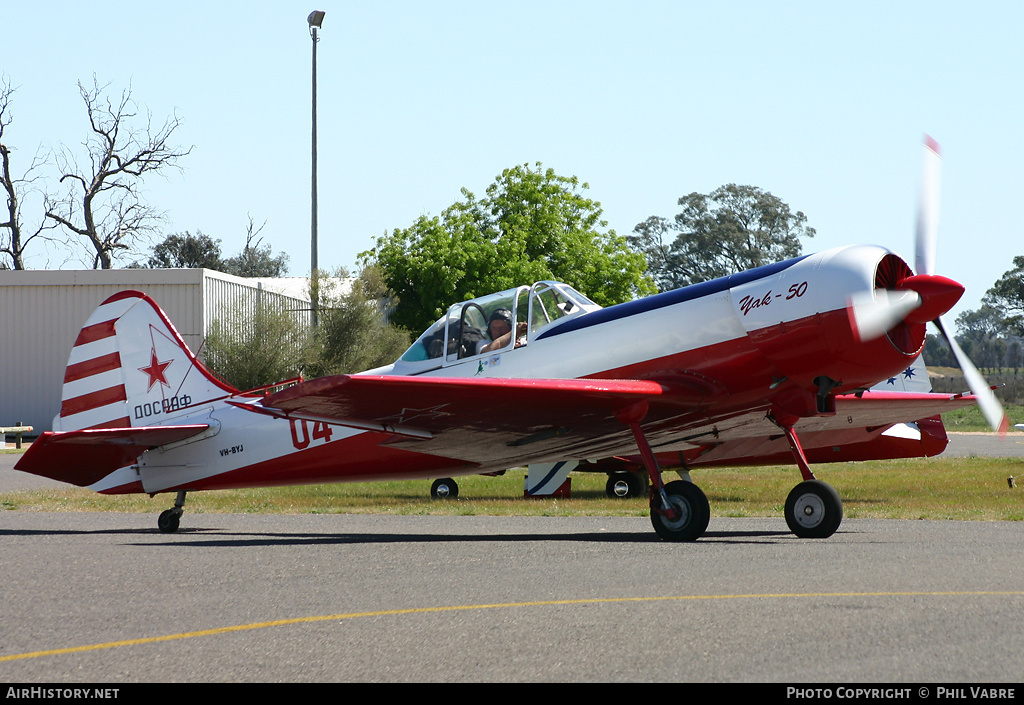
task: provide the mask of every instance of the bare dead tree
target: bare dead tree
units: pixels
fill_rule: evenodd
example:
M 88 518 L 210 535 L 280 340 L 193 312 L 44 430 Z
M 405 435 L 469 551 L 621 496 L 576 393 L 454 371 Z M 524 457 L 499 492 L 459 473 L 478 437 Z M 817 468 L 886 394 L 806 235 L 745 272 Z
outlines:
M 266 224 L 266 220 L 258 228 L 250 214 L 247 230 L 245 246 L 239 255 L 224 260 L 224 271 L 238 276 L 249 277 L 281 277 L 287 272 L 289 255 L 283 252 L 279 253 L 277 257 L 273 257 L 269 244 L 261 245 L 263 238 L 259 236 Z
M 65 148 L 58 153 L 57 160 L 62 182 L 68 189 L 62 197 L 48 197 L 45 216 L 86 241 L 93 251 L 93 268 L 109 269 L 117 255 L 130 252 L 158 226 L 164 215 L 141 200 L 141 185 L 145 176 L 176 167 L 178 159 L 189 154 L 192 148 L 183 151 L 169 144 L 171 138 L 182 122 L 175 114 L 154 132 L 150 113 L 146 112 L 144 128 L 134 125 L 140 118 L 138 108 L 132 98 L 130 88 L 122 93 L 119 101 L 114 102 L 104 95 L 109 85 L 100 86 L 94 76 L 91 88 L 78 84 L 90 123 L 91 133 L 83 143 L 89 168 L 80 168 L 72 153 Z
M 247 215 L 249 222 L 247 227 L 246 240 L 243 252 L 253 249 L 259 248 L 262 239 L 259 235 L 265 227 L 267 222 L 266 220 L 257 228 L 250 213 Z
M 5 141 L 5 131 L 12 122 L 11 107 L 11 96 L 15 90 L 5 78 L 0 88 L 0 170 L 0 183 L 7 197 L 7 206 L 5 211 L 0 217 L 7 219 L 0 223 L 0 231 L 4 231 L 0 236 L 0 252 L 9 257 L 14 270 L 25 269 L 24 254 L 29 243 L 36 238 L 43 237 L 43 233 L 53 227 L 43 218 L 34 232 L 26 236 L 23 229 L 21 212 L 22 198 L 39 177 L 33 175 L 44 163 L 38 151 L 22 178 L 13 178 L 11 170 L 11 160 L 12 150 Z M 8 268 L 8 262 L 0 260 L 0 269 Z

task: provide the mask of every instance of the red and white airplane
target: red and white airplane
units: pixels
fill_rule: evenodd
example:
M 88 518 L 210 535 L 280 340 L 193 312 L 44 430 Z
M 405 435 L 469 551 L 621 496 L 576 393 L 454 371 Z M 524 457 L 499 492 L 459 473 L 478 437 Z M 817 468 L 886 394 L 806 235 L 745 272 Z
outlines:
M 187 492 L 246 487 L 393 479 L 444 478 L 500 471 L 528 464 L 533 485 L 560 484 L 565 474 L 594 458 L 634 459 L 650 478 L 650 514 L 655 532 L 666 540 L 693 541 L 705 532 L 710 514 L 708 499 L 688 477 L 691 467 L 795 462 L 803 475 L 785 503 L 788 526 L 800 537 L 828 537 L 837 530 L 843 514 L 836 490 L 813 477 L 810 462 L 933 455 L 947 442 L 938 413 L 978 402 L 994 428 L 1007 426 L 1000 404 L 938 319 L 960 298 L 964 287 L 933 272 L 938 184 L 938 146 L 928 140 L 915 272 L 899 256 L 879 246 L 850 246 L 801 257 L 604 309 L 563 283 L 540 282 L 454 305 L 392 365 L 365 373 L 304 380 L 275 393 L 241 392 L 218 380 L 194 356 L 160 308 L 145 294 L 127 290 L 105 300 L 87 321 L 74 344 L 65 374 L 60 415 L 19 461 L 16 468 L 109 494 L 177 492 L 177 502 L 158 519 L 161 531 L 177 530 Z M 889 393 L 868 388 L 905 371 L 922 350 L 928 320 L 936 322 L 966 372 L 972 395 Z M 683 480 L 664 483 L 659 458 L 682 471 Z

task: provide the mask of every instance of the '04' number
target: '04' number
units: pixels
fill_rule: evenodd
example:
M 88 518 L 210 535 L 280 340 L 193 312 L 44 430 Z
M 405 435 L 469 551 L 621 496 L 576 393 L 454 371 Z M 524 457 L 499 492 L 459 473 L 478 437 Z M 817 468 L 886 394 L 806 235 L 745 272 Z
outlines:
M 330 425 L 322 422 L 314 422 L 311 435 L 308 425 L 308 422 L 304 419 L 297 420 L 289 419 L 293 446 L 297 449 L 301 450 L 307 448 L 312 441 L 319 440 L 326 442 L 331 441 L 332 431 Z

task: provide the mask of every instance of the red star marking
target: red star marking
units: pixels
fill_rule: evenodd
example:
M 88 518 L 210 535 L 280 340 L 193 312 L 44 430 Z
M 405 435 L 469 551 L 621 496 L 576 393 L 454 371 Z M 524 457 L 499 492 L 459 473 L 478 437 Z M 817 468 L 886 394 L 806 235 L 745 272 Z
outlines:
M 152 351 L 151 365 L 147 367 L 139 368 L 139 370 L 149 376 L 149 382 L 147 392 L 152 390 L 153 387 L 158 383 L 165 386 L 170 387 L 165 375 L 165 370 L 173 361 L 173 359 L 166 362 L 159 362 L 154 348 Z

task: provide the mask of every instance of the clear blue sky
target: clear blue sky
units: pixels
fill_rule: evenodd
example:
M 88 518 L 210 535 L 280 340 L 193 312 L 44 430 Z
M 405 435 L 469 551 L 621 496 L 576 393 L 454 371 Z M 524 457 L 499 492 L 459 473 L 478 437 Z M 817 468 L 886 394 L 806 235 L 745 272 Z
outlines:
M 804 244 L 805 252 L 851 243 L 880 243 L 911 257 L 923 133 L 935 136 L 944 152 L 938 271 L 964 283 L 969 291 L 955 313 L 980 306 L 980 297 L 1024 250 L 1019 214 L 1024 106 L 1024 2 L 729 2 L 560 0 L 495 3 L 472 1 L 290 2 L 5 2 L 1 12 L 0 73 L 16 87 L 6 141 L 16 148 L 15 173 L 24 169 L 37 149 L 80 145 L 88 129 L 76 82 L 109 82 L 113 98 L 127 87 L 158 123 L 173 112 L 183 119 L 176 143 L 193 148 L 179 172 L 146 181 L 148 203 L 167 212 L 164 233 L 199 230 L 221 240 L 226 255 L 241 249 L 249 216 L 265 225 L 265 243 L 290 255 L 290 274 L 305 275 L 309 271 L 311 42 L 305 17 L 313 8 L 326 11 L 318 52 L 320 266 L 352 266 L 374 238 L 458 201 L 463 186 L 480 195 L 505 167 L 537 162 L 590 184 L 588 195 L 601 202 L 609 227 L 624 236 L 649 215 L 674 216 L 678 197 L 733 182 L 764 187 L 806 215 L 819 235 Z M 81 268 L 62 251 L 35 250 L 29 265 L 40 268 Z

